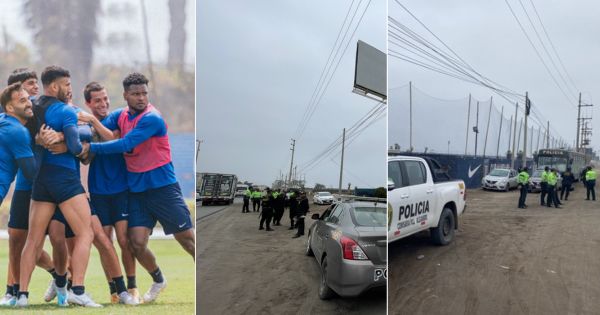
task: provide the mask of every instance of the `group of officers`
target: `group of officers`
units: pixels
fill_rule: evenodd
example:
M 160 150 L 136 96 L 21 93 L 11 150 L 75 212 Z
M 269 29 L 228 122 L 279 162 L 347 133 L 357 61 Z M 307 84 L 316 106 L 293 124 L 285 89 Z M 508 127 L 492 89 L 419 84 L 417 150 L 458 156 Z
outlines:
M 260 217 L 259 230 L 274 231 L 271 227 L 271 221 L 276 226 L 281 226 L 281 220 L 283 217 L 286 205 L 289 207 L 289 213 L 290 225 L 289 230 L 297 229 L 297 233 L 292 237 L 297 238 L 304 235 L 305 225 L 304 219 L 309 211 L 309 205 L 308 200 L 304 191 L 294 190 L 287 192 L 280 189 L 272 190 L 266 187 L 265 192 L 251 186 L 244 191 L 242 213 L 250 213 L 249 209 L 250 201 L 252 201 L 253 212 L 260 212 Z
M 570 168 L 568 168 L 561 174 L 562 180 L 562 184 L 560 190 L 560 197 L 559 199 L 557 186 L 559 178 L 557 169 L 546 166 L 541 174 L 540 189 L 541 187 L 540 202 L 541 206 L 561 208 L 561 200 L 568 200 L 569 195 L 575 178 Z M 595 187 L 597 174 L 591 165 L 582 170 L 580 177 L 586 189 L 586 200 L 596 200 L 595 195 Z M 519 170 L 518 179 L 518 183 L 520 187 L 520 193 L 518 207 L 523 209 L 528 207 L 525 203 L 527 194 L 529 189 L 529 177 L 528 168 L 525 166 Z

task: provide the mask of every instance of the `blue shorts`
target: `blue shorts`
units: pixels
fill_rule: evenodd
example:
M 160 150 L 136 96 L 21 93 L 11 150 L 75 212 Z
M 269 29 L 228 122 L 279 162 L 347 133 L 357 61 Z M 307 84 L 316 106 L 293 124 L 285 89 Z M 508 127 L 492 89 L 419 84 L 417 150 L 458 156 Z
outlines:
M 80 177 L 77 171 L 69 168 L 48 164 L 43 164 L 40 170 L 37 178 L 33 185 L 32 196 L 32 200 L 44 202 L 49 202 L 57 204 L 57 205 L 79 194 L 86 193 L 81 183 Z
M 105 226 L 115 225 L 116 222 L 128 219 L 128 205 L 129 193 L 127 190 L 122 192 L 110 195 L 94 194 L 90 194 L 90 200 L 93 211 L 97 214 L 102 225 Z
M 190 212 L 183 198 L 180 187 L 178 183 L 174 183 L 160 188 L 152 189 L 139 193 L 130 193 L 129 206 L 129 213 L 128 228 L 141 226 L 153 229 L 157 221 L 161 224 L 166 235 L 181 232 L 193 228 Z
M 75 236 L 75 235 L 68 223 L 66 219 L 59 208 L 57 207 L 54 214 L 51 219 L 62 223 L 65 227 L 65 237 L 67 238 L 71 238 Z M 91 215 L 96 215 L 96 214 L 93 208 L 90 203 Z
M 8 224 L 8 227 L 14 229 L 28 230 L 29 211 L 30 205 L 31 196 L 32 192 L 30 190 L 26 191 L 22 190 L 15 190 L 13 194 L 11 203 L 10 208 L 10 212 Z

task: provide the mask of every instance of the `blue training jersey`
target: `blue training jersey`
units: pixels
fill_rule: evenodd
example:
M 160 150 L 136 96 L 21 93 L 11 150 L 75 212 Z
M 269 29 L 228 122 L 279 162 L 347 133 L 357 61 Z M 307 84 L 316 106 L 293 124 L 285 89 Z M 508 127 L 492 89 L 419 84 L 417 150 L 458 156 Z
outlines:
M 98 155 L 102 155 L 128 152 L 151 137 L 156 136 L 165 136 L 167 133 L 167 126 L 163 119 L 158 113 L 150 112 L 140 119 L 135 128 L 126 135 L 120 139 L 101 143 L 92 143 L 90 147 L 90 151 Z M 151 189 L 163 187 L 177 182 L 172 162 L 146 172 L 137 173 L 127 171 L 127 180 L 130 191 L 135 192 L 142 192 Z M 103 124 L 110 130 L 119 130 L 118 119 L 122 111 L 128 109 L 122 108 L 113 112 L 103 120 Z M 134 119 L 139 113 L 134 114 L 128 113 L 128 119 Z
M 122 153 L 117 153 L 113 154 L 96 155 L 90 165 L 88 179 L 88 186 L 89 192 L 95 194 L 108 195 L 122 192 L 128 189 L 127 176 L 127 171 L 124 158 Z M 105 123 L 109 117 L 107 116 L 100 121 L 107 127 Z
M 18 168 L 17 159 L 34 157 L 31 147 L 31 140 L 28 130 L 14 117 L 2 113 L 0 116 L 0 202 L 5 197 L 10 185 L 14 179 Z
M 77 127 L 77 117 L 76 110 L 72 107 L 62 102 L 58 101 L 48 107 L 45 114 L 45 124 L 57 132 L 63 132 L 64 128 L 72 126 Z M 76 170 L 78 166 L 79 162 L 74 155 L 69 152 L 67 152 L 60 154 L 53 154 L 49 150 L 44 149 L 43 163 L 50 164 Z

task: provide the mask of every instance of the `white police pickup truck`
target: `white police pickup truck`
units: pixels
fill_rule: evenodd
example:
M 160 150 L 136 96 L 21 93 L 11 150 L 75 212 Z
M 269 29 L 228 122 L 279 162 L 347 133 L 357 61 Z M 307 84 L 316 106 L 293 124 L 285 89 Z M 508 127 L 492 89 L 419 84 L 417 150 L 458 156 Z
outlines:
M 452 180 L 436 161 L 431 159 L 409 156 L 389 156 L 388 164 L 388 242 L 392 242 L 424 230 L 429 229 L 434 243 L 440 245 L 446 245 L 453 241 L 455 231 L 458 226 L 458 218 L 464 211 L 466 204 L 466 191 L 464 182 L 460 180 Z

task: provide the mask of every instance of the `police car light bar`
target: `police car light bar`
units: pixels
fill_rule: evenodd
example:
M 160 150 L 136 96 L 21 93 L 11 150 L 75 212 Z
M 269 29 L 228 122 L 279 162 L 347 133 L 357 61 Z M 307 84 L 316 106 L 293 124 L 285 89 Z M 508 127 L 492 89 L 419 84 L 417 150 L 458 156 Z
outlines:
M 388 202 L 386 198 L 369 197 L 350 195 L 337 195 L 337 197 L 336 197 L 338 201 L 349 201 L 353 200 L 360 201 L 370 201 L 382 203 Z

